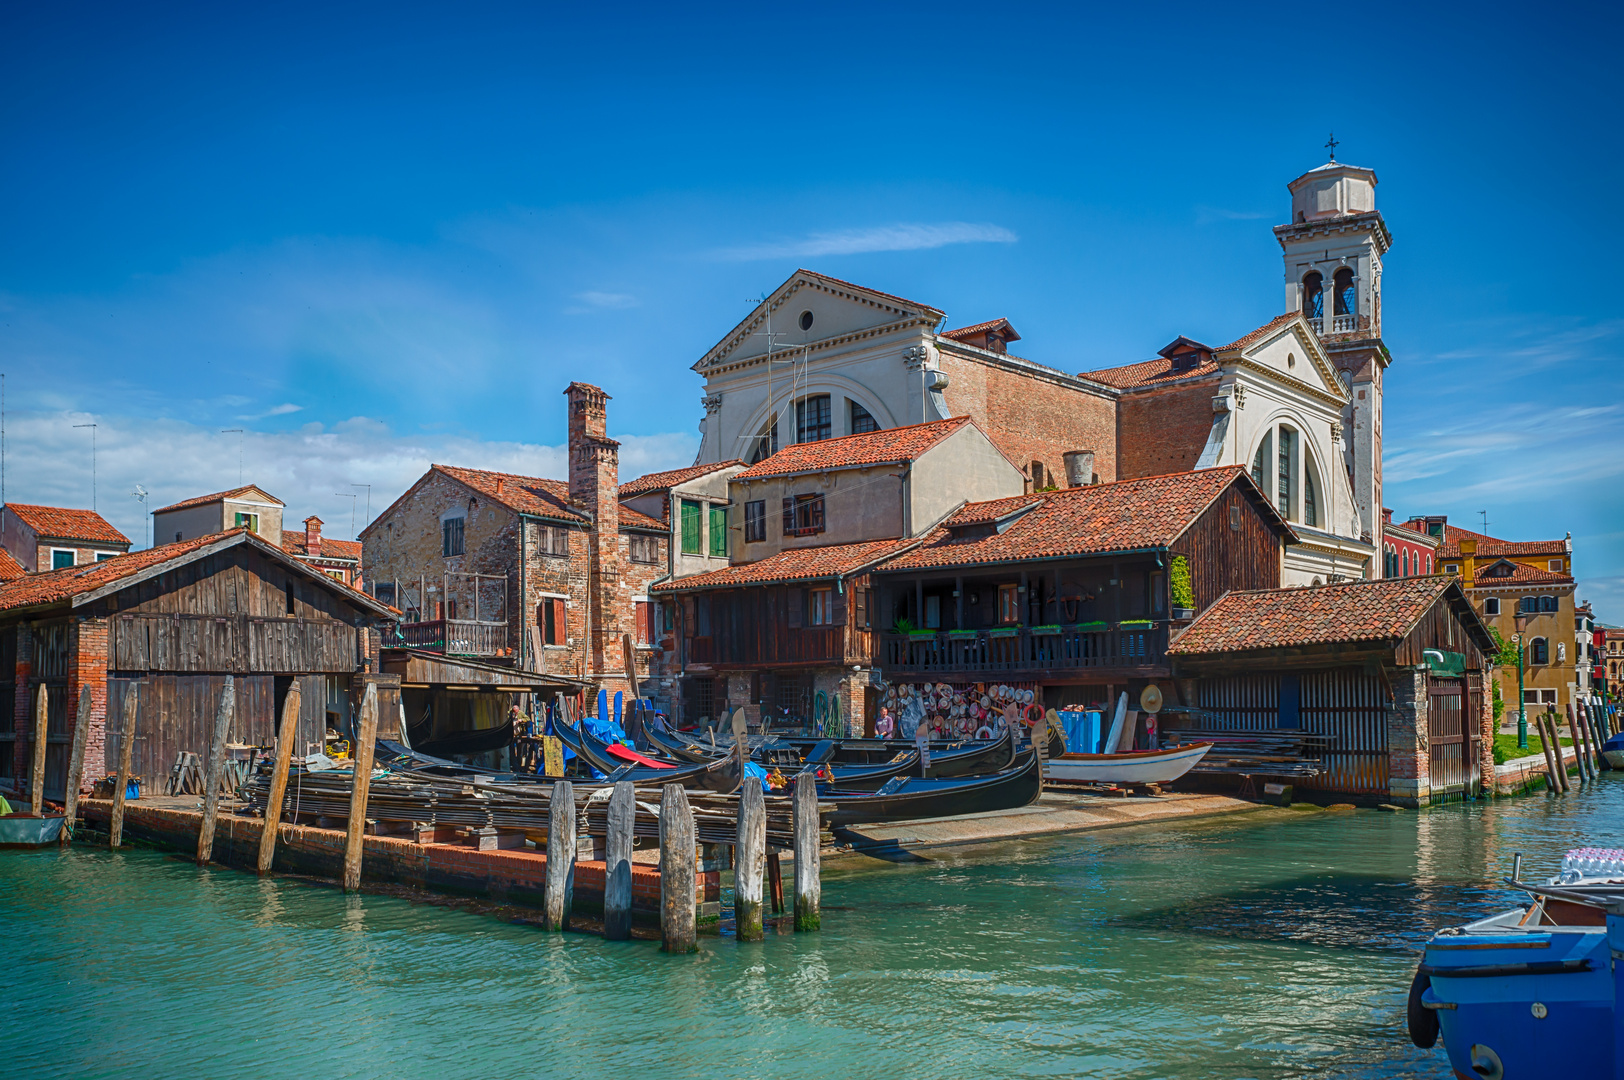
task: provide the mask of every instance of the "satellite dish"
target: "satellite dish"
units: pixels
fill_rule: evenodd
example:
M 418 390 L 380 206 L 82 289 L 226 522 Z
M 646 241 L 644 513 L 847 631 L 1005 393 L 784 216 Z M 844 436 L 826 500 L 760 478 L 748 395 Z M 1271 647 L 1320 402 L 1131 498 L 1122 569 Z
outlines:
M 1146 686 L 1141 695 L 1140 702 L 1144 711 L 1153 714 L 1158 713 L 1164 703 L 1163 694 L 1157 686 L 1153 683 Z

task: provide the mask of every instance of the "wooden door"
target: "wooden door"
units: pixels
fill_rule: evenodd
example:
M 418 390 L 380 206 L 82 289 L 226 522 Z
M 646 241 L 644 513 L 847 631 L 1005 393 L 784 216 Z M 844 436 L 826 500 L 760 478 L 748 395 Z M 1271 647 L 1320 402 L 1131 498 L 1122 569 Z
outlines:
M 1428 677 L 1428 729 L 1430 753 L 1430 787 L 1432 791 L 1468 790 L 1474 770 L 1469 767 L 1468 757 L 1469 745 L 1465 737 L 1463 683 L 1462 679 Z

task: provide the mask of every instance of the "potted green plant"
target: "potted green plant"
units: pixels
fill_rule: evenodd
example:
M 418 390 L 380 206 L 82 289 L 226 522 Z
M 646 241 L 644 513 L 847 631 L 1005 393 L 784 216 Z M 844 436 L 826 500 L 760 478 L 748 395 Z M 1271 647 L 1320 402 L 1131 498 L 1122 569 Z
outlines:
M 1169 568 L 1169 584 L 1172 618 L 1176 620 L 1184 620 L 1193 619 L 1195 615 L 1193 585 L 1187 558 L 1181 555 L 1177 555 L 1172 558 Z

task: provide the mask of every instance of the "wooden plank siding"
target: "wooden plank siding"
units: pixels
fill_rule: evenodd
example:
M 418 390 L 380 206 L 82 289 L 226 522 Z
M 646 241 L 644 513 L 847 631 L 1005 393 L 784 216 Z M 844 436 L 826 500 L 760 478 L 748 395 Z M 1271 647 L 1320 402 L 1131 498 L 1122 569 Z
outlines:
M 687 662 L 724 667 L 768 667 L 784 665 L 870 663 L 874 646 L 872 631 L 857 626 L 859 587 L 867 588 L 867 577 L 845 583 L 845 625 L 791 626 L 791 606 L 800 605 L 804 623 L 807 590 L 831 586 L 831 582 L 811 582 L 790 586 L 770 586 L 704 591 L 684 596 L 682 606 Z M 709 634 L 696 633 L 708 627 Z
M 1282 543 L 1268 520 L 1258 509 L 1250 489 L 1242 483 L 1231 484 L 1169 547 L 1173 555 L 1183 555 L 1189 562 L 1196 610 L 1203 611 L 1228 591 L 1280 588 Z
M 358 628 L 329 620 L 170 614 L 120 614 L 110 620 L 112 632 L 110 667 L 118 671 L 303 673 L 310 672 L 348 673 L 359 668 L 360 649 Z

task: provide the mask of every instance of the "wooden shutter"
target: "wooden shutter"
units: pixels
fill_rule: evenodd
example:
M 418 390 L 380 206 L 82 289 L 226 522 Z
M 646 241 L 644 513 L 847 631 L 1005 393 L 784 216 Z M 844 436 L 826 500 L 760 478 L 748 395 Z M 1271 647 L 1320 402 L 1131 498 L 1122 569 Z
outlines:
M 653 642 L 652 626 L 650 619 L 650 604 L 646 601 L 634 601 L 635 624 L 638 644 L 649 644 Z
M 830 617 L 831 625 L 844 626 L 848 623 L 848 604 L 851 599 L 849 591 L 843 592 L 839 589 L 838 581 L 835 588 L 830 591 Z
M 858 628 L 867 629 L 869 625 L 868 607 L 869 603 L 869 590 L 865 588 L 857 588 L 855 592 L 855 621 Z
M 799 628 L 803 626 L 804 612 L 804 604 L 803 591 L 798 588 L 791 588 L 786 590 L 786 619 L 788 628 Z
M 554 623 L 554 645 L 563 645 L 567 643 L 568 634 L 567 625 L 567 609 L 566 602 L 562 599 L 554 598 L 552 602 Z
M 712 505 L 709 509 L 709 535 L 708 554 L 714 557 L 721 556 L 725 557 L 728 553 L 728 536 L 727 532 L 728 514 L 726 506 Z
M 795 514 L 795 500 L 791 497 L 785 497 L 782 501 L 782 528 L 784 536 L 793 536 L 796 527 Z

